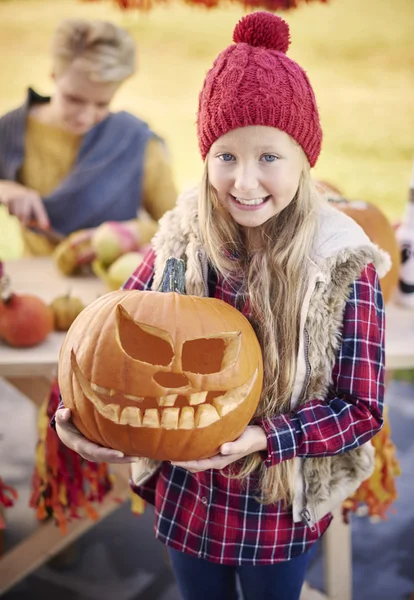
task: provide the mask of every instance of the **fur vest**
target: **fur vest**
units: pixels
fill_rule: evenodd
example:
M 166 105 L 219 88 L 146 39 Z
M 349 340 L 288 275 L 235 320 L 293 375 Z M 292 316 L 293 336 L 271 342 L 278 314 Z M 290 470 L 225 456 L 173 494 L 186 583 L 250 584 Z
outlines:
M 367 264 L 373 263 L 380 277 L 386 273 L 390 265 L 389 257 L 370 242 L 363 230 L 352 219 L 326 204 L 322 204 L 320 208 L 318 233 L 309 259 L 309 283 L 302 307 L 297 369 L 291 404 L 292 410 L 313 399 L 324 399 L 331 383 L 332 372 L 341 339 L 342 318 L 351 285 Z M 355 491 L 372 472 L 374 464 L 373 448 L 370 442 L 343 454 L 326 457 L 295 458 L 295 490 L 293 506 L 294 521 L 306 520 L 311 526 Z M 156 254 L 153 290 L 159 287 L 165 262 L 168 257 L 184 258 L 186 263 L 186 290 L 189 295 L 206 296 L 208 292 L 207 282 L 208 262 L 199 234 L 197 192 L 192 191 L 180 197 L 175 208 L 163 216 L 153 243 Z M 133 471 L 133 481 L 138 484 L 143 482 L 137 467 Z

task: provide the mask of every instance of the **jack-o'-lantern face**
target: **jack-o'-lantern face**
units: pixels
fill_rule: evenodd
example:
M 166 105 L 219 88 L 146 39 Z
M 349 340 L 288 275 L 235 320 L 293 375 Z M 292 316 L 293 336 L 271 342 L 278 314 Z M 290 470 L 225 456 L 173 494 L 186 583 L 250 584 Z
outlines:
M 190 460 L 214 454 L 222 443 L 233 440 L 244 430 L 254 413 L 260 396 L 263 373 L 260 347 L 252 328 L 243 315 L 227 304 L 218 300 L 180 295 L 176 293 L 118 291 L 106 294 L 84 310 L 69 331 L 62 348 L 59 369 L 59 384 L 65 405 L 72 409 L 74 422 L 86 436 L 100 444 L 118 449 L 128 454 L 168 460 Z

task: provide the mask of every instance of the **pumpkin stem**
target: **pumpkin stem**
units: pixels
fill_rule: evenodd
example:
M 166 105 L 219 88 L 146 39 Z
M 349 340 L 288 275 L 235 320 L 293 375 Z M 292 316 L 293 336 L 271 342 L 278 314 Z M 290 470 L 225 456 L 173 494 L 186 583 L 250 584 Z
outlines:
M 175 292 L 181 294 L 186 294 L 185 285 L 185 265 L 183 260 L 172 257 L 167 259 L 167 260 L 165 265 L 161 283 L 157 291 L 168 293 L 166 292 Z

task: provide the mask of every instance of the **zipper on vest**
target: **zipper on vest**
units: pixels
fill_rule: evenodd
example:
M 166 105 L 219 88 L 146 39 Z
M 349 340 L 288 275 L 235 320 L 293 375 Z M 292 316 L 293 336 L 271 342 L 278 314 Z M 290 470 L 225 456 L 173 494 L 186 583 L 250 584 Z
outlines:
M 205 294 L 206 298 L 207 297 L 209 296 L 208 279 L 208 266 L 207 261 L 203 260 L 203 254 L 201 250 L 198 250 L 197 253 L 198 259 L 200 264 L 203 282 Z
M 300 513 L 300 515 L 312 532 L 316 532 L 316 526 L 311 517 L 309 510 L 305 507 Z
M 306 484 L 304 472 L 304 461 L 302 458 L 301 463 L 301 471 L 303 483 L 303 508 L 299 513 L 302 519 L 306 524 L 310 528 L 311 532 L 316 532 L 316 527 L 314 522 L 312 519 L 310 511 L 307 507 L 306 488 Z
M 305 400 L 310 379 L 311 370 L 309 362 L 309 335 L 305 325 L 304 330 L 304 336 L 305 340 L 304 345 L 304 350 L 306 370 L 305 374 L 304 381 L 302 388 L 302 392 L 298 403 L 301 404 Z

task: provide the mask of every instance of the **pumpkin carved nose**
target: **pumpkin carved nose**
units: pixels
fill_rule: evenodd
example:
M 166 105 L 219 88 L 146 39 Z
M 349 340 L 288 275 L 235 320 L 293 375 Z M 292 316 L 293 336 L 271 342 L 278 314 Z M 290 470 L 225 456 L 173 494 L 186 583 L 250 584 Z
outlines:
M 190 382 L 184 374 L 160 371 L 155 374 L 153 378 L 158 384 L 166 388 L 179 388 L 188 386 Z

